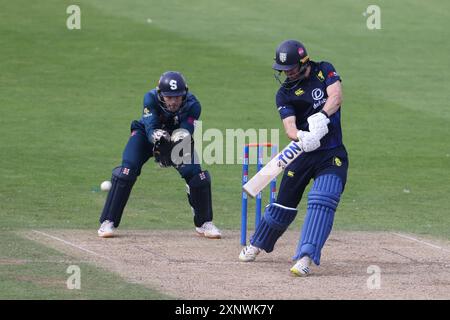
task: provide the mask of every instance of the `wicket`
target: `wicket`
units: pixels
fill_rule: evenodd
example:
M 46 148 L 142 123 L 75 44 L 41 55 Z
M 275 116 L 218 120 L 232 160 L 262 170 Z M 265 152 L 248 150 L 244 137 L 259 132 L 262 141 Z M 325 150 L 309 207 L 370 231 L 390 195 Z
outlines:
M 277 146 L 271 143 L 254 143 L 250 144 L 245 144 L 244 148 L 242 178 L 242 186 L 248 181 L 249 157 L 249 153 L 250 147 L 257 147 L 257 171 L 261 170 L 263 166 L 263 149 L 264 147 L 268 148 L 271 147 L 271 157 L 275 156 L 277 153 Z M 246 192 L 242 191 L 241 225 L 241 237 L 240 242 L 242 246 L 246 246 L 247 224 L 247 220 L 248 216 L 247 211 L 248 200 L 248 196 Z M 256 195 L 255 216 L 255 230 L 259 225 L 261 218 L 262 198 L 262 194 L 261 192 Z M 276 191 L 276 178 L 271 181 L 270 186 L 270 196 L 269 200 L 271 204 L 275 201 Z

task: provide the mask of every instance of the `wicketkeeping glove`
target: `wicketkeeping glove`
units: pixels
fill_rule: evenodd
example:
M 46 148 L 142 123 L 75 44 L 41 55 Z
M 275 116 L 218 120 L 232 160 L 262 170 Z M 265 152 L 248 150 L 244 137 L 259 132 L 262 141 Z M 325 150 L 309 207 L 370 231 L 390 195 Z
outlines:
M 155 129 L 152 135 L 154 145 L 153 150 L 153 154 L 156 162 L 162 167 L 168 167 L 173 165 L 171 158 L 172 144 L 170 140 L 170 136 L 168 132 L 160 129 Z
M 194 148 L 193 140 L 188 130 L 184 129 L 178 129 L 173 132 L 171 137 L 172 147 L 172 154 L 173 158 L 172 161 L 175 165 L 188 164 L 192 162 L 191 156 Z

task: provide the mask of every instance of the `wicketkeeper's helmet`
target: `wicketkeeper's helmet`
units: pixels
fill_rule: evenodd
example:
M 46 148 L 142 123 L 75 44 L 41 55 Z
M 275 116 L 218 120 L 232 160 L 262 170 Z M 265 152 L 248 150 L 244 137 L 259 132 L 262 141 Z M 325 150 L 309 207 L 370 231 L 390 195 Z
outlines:
M 183 76 L 180 72 L 174 71 L 168 71 L 164 73 L 160 77 L 157 88 L 158 99 L 164 109 L 167 111 L 165 103 L 163 97 L 166 96 L 172 97 L 177 96 L 183 96 L 183 100 L 182 107 L 185 105 L 186 99 L 188 91 L 188 87 L 186 82 Z

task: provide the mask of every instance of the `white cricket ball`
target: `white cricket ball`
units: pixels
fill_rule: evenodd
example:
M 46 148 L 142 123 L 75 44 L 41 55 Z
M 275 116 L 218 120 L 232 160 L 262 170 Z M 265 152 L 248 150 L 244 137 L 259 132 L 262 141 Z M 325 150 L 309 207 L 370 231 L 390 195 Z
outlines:
M 105 181 L 101 183 L 100 188 L 103 191 L 108 191 L 110 190 L 112 185 L 110 181 Z

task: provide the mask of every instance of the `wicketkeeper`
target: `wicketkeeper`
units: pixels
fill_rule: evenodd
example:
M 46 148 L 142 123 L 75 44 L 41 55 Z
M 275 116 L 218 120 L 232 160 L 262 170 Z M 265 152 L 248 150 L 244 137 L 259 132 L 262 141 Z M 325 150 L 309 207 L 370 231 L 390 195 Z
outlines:
M 315 62 L 310 59 L 305 48 L 300 42 L 293 40 L 286 40 L 278 46 L 273 67 L 277 72 L 276 76 L 281 85 L 276 95 L 276 104 L 287 135 L 292 140 L 298 141 L 304 152 L 285 169 L 276 202 L 267 206 L 262 220 L 250 240 L 250 244 L 241 251 L 239 259 L 246 262 L 253 261 L 262 250 L 269 252 L 273 251 L 276 242 L 296 217 L 298 205 L 305 189 L 311 180 L 314 180 L 308 199 L 306 215 L 294 259 L 296 263 L 290 270 L 294 275 L 305 276 L 309 274 L 311 262 L 320 265 L 321 251 L 331 231 L 337 207 L 346 182 L 348 166 L 348 156 L 342 141 L 341 122 L 342 87 L 340 77 L 330 62 Z
M 197 234 L 210 238 L 221 238 L 221 232 L 213 223 L 213 214 L 211 188 L 211 178 L 208 171 L 202 171 L 201 166 L 196 162 L 192 136 L 194 131 L 194 122 L 199 119 L 201 111 L 201 105 L 194 95 L 188 91 L 188 87 L 182 74 L 178 72 L 168 71 L 161 76 L 157 87 L 145 94 L 144 99 L 142 116 L 140 120 L 136 120 L 131 123 L 131 134 L 122 156 L 122 164 L 113 170 L 111 179 L 112 185 L 107 197 L 100 219 L 100 227 L 97 234 L 101 237 L 113 237 L 120 223 L 124 209 L 134 184 L 141 171 L 142 166 L 152 157 L 163 167 L 174 167 L 185 181 L 187 185 L 187 196 L 194 215 L 194 222 Z

